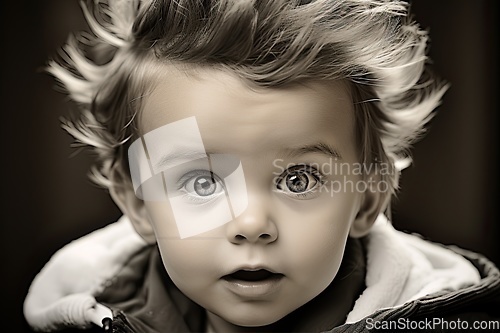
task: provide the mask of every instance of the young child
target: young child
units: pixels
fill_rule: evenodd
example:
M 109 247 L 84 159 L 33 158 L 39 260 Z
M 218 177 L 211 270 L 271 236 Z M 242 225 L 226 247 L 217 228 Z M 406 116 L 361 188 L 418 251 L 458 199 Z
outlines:
M 72 328 L 119 332 L 297 332 L 436 329 L 499 328 L 500 279 L 498 269 L 484 257 L 455 247 L 446 247 L 395 230 L 388 219 L 390 199 L 397 189 L 399 172 L 409 163 L 408 150 L 430 118 L 448 86 L 431 75 L 426 65 L 427 34 L 411 19 L 405 2 L 384 0 L 205 0 L 117 0 L 104 3 L 89 1 L 82 8 L 93 33 L 69 39 L 60 59 L 51 61 L 47 70 L 58 79 L 82 111 L 76 120 L 65 121 L 64 128 L 81 143 L 91 147 L 98 155 L 92 178 L 106 188 L 124 215 L 119 221 L 72 242 L 56 253 L 34 280 L 24 303 L 25 318 L 36 331 L 51 331 Z

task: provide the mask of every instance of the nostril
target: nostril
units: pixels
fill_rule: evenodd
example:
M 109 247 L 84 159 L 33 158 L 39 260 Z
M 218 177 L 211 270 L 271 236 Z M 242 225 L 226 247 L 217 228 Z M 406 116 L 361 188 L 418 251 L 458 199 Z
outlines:
M 241 241 L 245 239 L 247 239 L 243 236 L 238 234 L 238 235 L 235 236 L 236 240 Z
M 265 240 L 269 239 L 271 236 L 268 234 L 261 234 L 260 237 L 261 238 Z

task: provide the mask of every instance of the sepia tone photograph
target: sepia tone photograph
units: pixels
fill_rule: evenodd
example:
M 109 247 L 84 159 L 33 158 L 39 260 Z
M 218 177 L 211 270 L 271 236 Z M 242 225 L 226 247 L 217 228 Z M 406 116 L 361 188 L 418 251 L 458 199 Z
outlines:
M 4 184 L 2 239 L 3 316 L 7 332 L 109 332 L 122 333 L 199 332 L 427 332 L 465 331 L 492 332 L 500 330 L 500 230 L 496 196 L 498 189 L 498 3 L 494 0 L 65 0 L 25 1 L 6 2 L 2 11 L 2 94 L 4 119 L 2 125 Z

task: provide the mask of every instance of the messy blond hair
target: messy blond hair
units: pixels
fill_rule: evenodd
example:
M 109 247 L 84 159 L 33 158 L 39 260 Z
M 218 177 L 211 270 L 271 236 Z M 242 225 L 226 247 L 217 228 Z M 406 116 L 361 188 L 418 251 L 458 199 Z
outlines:
M 97 162 L 92 172 L 94 180 L 105 187 L 130 185 L 126 152 L 129 141 L 137 135 L 134 118 L 140 110 L 140 99 L 150 87 L 156 64 L 169 61 L 198 66 L 208 66 L 231 71 L 243 79 L 259 86 L 272 88 L 309 80 L 347 80 L 350 84 L 356 111 L 356 123 L 362 162 L 394 164 L 397 160 L 407 156 L 409 147 L 419 137 L 446 89 L 446 85 L 433 78 L 428 69 L 426 52 L 428 36 L 409 15 L 408 4 L 402 1 L 386 0 L 203 0 L 117 0 L 96 2 L 89 0 L 82 7 L 92 32 L 71 37 L 63 49 L 62 57 L 49 63 L 48 71 L 58 79 L 81 110 L 76 119 L 65 120 L 64 127 L 83 146 L 90 146 L 97 154 Z M 398 181 L 398 172 L 383 176 L 391 186 L 388 193 L 395 193 Z

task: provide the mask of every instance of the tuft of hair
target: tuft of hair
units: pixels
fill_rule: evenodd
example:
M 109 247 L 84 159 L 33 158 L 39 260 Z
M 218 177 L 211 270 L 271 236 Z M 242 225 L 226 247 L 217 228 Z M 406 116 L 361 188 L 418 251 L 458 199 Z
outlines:
M 63 127 L 82 145 L 93 148 L 98 157 L 93 179 L 105 187 L 116 186 L 127 179 L 126 145 L 135 134 L 134 117 L 140 109 L 140 98 L 144 95 L 161 63 L 175 62 L 196 66 L 208 66 L 231 71 L 243 79 L 262 87 L 279 87 L 301 81 L 344 79 L 352 83 L 363 162 L 389 163 L 394 166 L 398 159 L 406 157 L 411 146 L 421 135 L 448 87 L 429 72 L 427 56 L 428 35 L 410 16 L 408 2 L 393 0 L 123 0 L 99 1 L 89 0 L 81 5 L 92 33 L 83 33 L 68 40 L 59 59 L 50 61 L 48 71 L 57 78 L 82 111 L 75 120 L 67 121 Z M 397 188 L 397 174 L 390 177 L 391 193 Z

